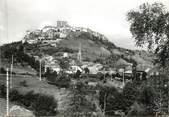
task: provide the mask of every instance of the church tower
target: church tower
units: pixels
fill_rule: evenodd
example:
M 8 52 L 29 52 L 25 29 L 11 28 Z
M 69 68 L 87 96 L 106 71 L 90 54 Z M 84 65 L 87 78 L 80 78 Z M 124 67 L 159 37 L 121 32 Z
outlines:
M 77 60 L 80 62 L 82 62 L 81 49 L 81 43 L 79 43 L 79 49 L 77 57 Z

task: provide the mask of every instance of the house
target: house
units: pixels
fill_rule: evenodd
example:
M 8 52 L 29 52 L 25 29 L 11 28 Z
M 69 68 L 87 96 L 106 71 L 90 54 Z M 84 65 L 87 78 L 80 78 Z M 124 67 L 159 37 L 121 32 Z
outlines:
M 160 68 L 159 67 L 155 67 L 151 69 L 147 72 L 148 76 L 152 76 L 156 75 L 156 76 L 160 74 Z
M 58 74 L 61 70 L 60 66 L 57 64 L 49 64 L 49 63 L 45 65 L 45 68 L 50 68 L 51 70 L 57 72 Z
M 30 39 L 25 41 L 28 42 L 30 44 L 34 44 L 38 42 L 38 40 L 36 39 Z
M 72 73 L 76 73 L 79 69 L 80 72 L 83 72 L 82 68 L 81 68 L 78 66 L 75 65 L 70 67 L 70 71 L 68 72 Z
M 66 38 L 67 34 L 61 33 L 60 33 L 59 37 L 62 38 Z
M 53 60 L 53 56 L 47 56 L 44 58 L 48 61 L 52 61 Z
M 61 28 L 62 27 L 68 27 L 68 22 L 66 21 L 57 21 L 57 27 Z
M 66 52 L 64 53 L 63 54 L 64 59 L 65 58 L 69 57 L 68 53 Z
M 89 81 L 88 84 L 89 86 L 93 86 L 96 87 L 98 83 L 99 82 L 95 82 Z
M 152 66 L 145 64 L 139 64 L 136 66 L 136 70 L 139 71 L 143 71 L 148 72 L 152 67 Z
M 57 72 L 58 74 L 61 70 L 60 67 L 59 67 L 55 66 L 57 67 L 52 67 L 52 70 Z
M 103 67 L 104 66 L 98 63 L 94 64 L 91 65 L 86 67 L 89 69 L 89 70 L 91 74 L 97 74 Z

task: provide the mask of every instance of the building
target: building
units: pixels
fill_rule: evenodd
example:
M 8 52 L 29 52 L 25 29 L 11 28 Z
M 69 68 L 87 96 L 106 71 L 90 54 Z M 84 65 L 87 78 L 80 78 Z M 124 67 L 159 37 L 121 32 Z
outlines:
M 88 32 L 88 29 L 87 28 L 79 27 L 75 27 L 75 31 L 79 31 Z
M 70 67 L 70 71 L 67 73 L 75 73 L 79 70 L 81 72 L 83 72 L 82 68 L 81 68 L 78 66 L 75 65 Z
M 62 38 L 66 38 L 67 35 L 63 33 L 60 33 L 59 37 Z
M 68 27 L 68 25 L 67 21 L 57 21 L 57 27 L 60 28 L 64 27 Z
M 154 66 L 156 67 L 150 69 L 147 73 L 149 76 L 155 76 L 153 75 L 158 76 L 160 73 L 160 68 L 158 66 Z
M 69 56 L 67 52 L 65 52 L 64 54 L 63 52 L 63 57 L 66 58 L 70 57 Z

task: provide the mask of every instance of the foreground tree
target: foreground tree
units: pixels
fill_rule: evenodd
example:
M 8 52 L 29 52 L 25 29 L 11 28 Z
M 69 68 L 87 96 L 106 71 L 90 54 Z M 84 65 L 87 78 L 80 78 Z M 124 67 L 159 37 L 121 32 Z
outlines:
M 167 11 L 166 10 L 164 5 L 160 3 L 156 3 L 152 4 L 144 3 L 136 10 L 131 10 L 127 15 L 127 19 L 130 23 L 130 30 L 136 42 L 136 45 L 141 47 L 147 45 L 148 49 L 153 50 L 157 56 L 160 63 L 164 66 L 168 60 L 169 56 L 168 52 L 169 50 L 169 12 Z
M 72 97 L 70 98 L 71 102 L 70 105 L 71 107 L 69 111 L 71 113 L 69 113 L 70 115 L 69 116 L 77 117 L 84 116 L 82 117 L 86 116 L 84 117 L 90 117 L 92 116 L 92 112 L 95 112 L 96 110 L 96 108 L 94 104 L 88 100 L 87 99 L 86 97 L 87 93 L 87 86 L 83 83 L 80 81 L 76 83 L 77 84 L 72 85 Z
M 146 45 L 150 51 L 151 50 L 156 56 L 155 64 L 156 63 L 160 63 L 158 64 L 162 66 L 160 67 L 164 69 L 162 73 L 164 73 L 166 77 L 168 73 L 169 68 L 167 67 L 169 62 L 169 53 L 168 55 L 169 49 L 169 12 L 166 10 L 164 5 L 160 3 L 156 3 L 152 4 L 144 3 L 136 10 L 132 10 L 127 14 L 127 18 L 131 25 L 130 30 L 136 42 L 136 45 L 141 47 Z M 167 97 L 162 96 L 162 95 L 165 90 L 163 84 L 164 83 L 160 83 L 159 88 L 161 90 L 156 90 L 157 94 L 156 98 L 157 97 L 161 97 L 158 99 L 154 98 L 148 99 L 147 97 L 148 97 L 153 94 L 153 90 L 145 90 L 143 91 L 142 102 L 143 104 L 143 101 L 147 108 L 148 107 L 153 105 L 154 107 L 154 101 L 157 108 L 151 107 L 148 109 L 152 109 L 159 110 L 161 114 L 162 112 L 162 108 L 165 103 L 169 102 Z M 158 78 L 159 82 L 162 82 L 161 78 Z M 168 95 L 168 88 L 165 94 Z M 150 82 L 151 86 L 153 85 L 152 81 L 151 83 Z M 157 86 L 159 85 L 155 85 L 155 90 Z M 168 113 L 169 111 L 169 104 L 168 106 Z M 154 110 L 148 110 L 150 111 L 148 112 L 152 111 Z M 155 80 L 153 77 L 153 81 Z M 147 98 L 146 100 L 143 99 Z M 164 71 L 168 71 L 166 72 L 164 72 Z M 166 87 L 168 87 L 167 84 Z

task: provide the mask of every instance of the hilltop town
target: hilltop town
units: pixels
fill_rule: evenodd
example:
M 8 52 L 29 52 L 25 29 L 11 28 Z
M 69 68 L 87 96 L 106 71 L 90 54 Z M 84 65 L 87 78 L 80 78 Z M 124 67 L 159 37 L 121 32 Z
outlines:
M 36 30 L 31 32 L 27 32 L 27 33 L 24 38 L 23 37 L 22 43 L 26 43 L 31 44 L 28 46 L 34 45 L 38 45 L 39 49 L 40 49 L 37 55 L 36 51 L 35 49 L 32 53 L 28 50 L 31 49 L 31 52 L 32 50 L 37 48 L 27 47 L 25 45 L 25 51 L 34 56 L 36 60 L 41 60 L 41 61 L 46 64 L 44 65 L 45 69 L 49 67 L 50 68 L 54 71 L 59 72 L 60 70 L 57 59 L 61 57 L 66 57 L 71 59 L 71 65 L 75 71 L 71 71 L 74 73 L 78 70 L 82 71 L 85 67 L 89 68 L 91 73 L 96 75 L 98 71 L 103 72 L 103 66 L 104 66 L 102 62 L 98 61 L 102 59 L 104 60 L 105 59 L 112 54 L 113 52 L 117 59 L 118 58 L 116 62 L 117 66 L 121 66 L 122 70 L 125 66 L 125 72 L 128 73 L 132 73 L 132 68 L 133 62 L 129 62 L 132 61 L 137 61 L 139 69 L 143 71 L 147 69 L 149 71 L 152 66 L 152 64 L 150 60 L 146 60 L 136 52 L 129 50 L 121 49 L 117 47 L 111 42 L 103 35 L 97 32 L 95 32 L 87 28 L 79 27 L 70 27 L 66 21 L 57 21 L 57 26 L 46 26 L 40 30 Z M 59 55 L 53 55 L 56 53 L 53 53 L 49 54 L 48 52 L 44 50 L 44 47 L 48 47 L 51 46 L 49 50 L 51 49 L 53 51 L 54 47 L 56 49 L 60 49 L 59 53 L 61 54 Z M 104 71 L 115 72 L 118 70 L 114 68 L 112 68 L 111 67 Z M 106 47 L 107 43 L 113 45 L 110 47 Z M 40 58 L 39 53 L 40 52 L 44 56 Z M 80 67 L 79 65 L 78 67 L 77 61 L 81 63 Z M 100 42 L 100 44 L 92 44 L 96 42 Z M 145 53 L 147 52 L 143 52 L 143 54 Z M 92 55 L 92 59 L 90 59 L 91 57 Z
M 64 39 L 72 32 L 85 32 L 90 33 L 95 36 L 99 38 L 100 39 L 106 40 L 105 39 L 107 38 L 104 35 L 97 32 L 93 31 L 92 30 L 88 28 L 78 27 L 71 27 L 68 23 L 67 21 L 57 21 L 57 26 L 46 26 L 39 30 L 35 30 L 34 33 L 36 35 L 40 35 L 38 34 L 42 33 L 41 36 L 36 37 L 38 38 L 33 38 L 33 39 L 29 37 L 26 37 L 28 36 L 32 36 L 31 35 L 32 32 L 27 32 L 27 36 L 26 35 L 25 38 L 21 41 L 25 42 L 26 41 L 31 44 L 34 43 L 40 42 L 44 43 L 47 42 L 45 43 L 56 42 L 60 40 L 60 39 Z M 54 37 L 56 38 L 53 38 Z

